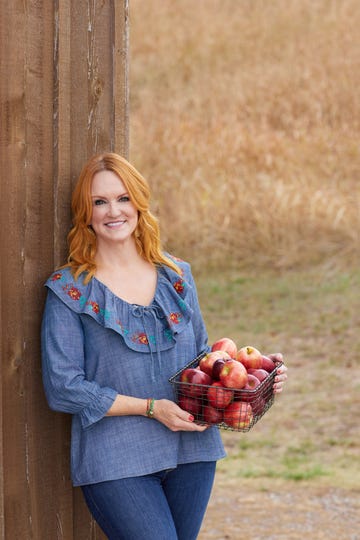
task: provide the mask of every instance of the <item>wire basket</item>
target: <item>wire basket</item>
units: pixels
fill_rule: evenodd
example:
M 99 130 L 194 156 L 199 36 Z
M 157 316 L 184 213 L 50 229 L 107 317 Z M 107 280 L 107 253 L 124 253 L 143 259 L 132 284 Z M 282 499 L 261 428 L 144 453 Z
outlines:
M 207 353 L 202 353 L 174 374 L 168 381 L 173 385 L 176 403 L 183 409 L 193 415 L 196 423 L 204 425 L 214 425 L 226 430 L 245 432 L 249 431 L 271 407 L 274 401 L 273 384 L 277 369 L 273 370 L 254 390 L 226 388 L 220 384 L 198 384 L 181 380 L 181 375 L 184 370 L 190 368 L 197 368 L 201 360 Z M 280 363 L 275 367 L 280 367 Z

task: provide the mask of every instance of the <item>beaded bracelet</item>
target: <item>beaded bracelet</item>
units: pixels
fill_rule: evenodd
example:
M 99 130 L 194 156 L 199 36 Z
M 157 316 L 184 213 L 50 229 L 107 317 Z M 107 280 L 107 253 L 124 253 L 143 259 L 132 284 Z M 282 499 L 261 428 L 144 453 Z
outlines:
M 146 416 L 149 418 L 154 418 L 154 405 L 155 399 L 153 398 L 149 398 L 147 399 L 147 403 Z

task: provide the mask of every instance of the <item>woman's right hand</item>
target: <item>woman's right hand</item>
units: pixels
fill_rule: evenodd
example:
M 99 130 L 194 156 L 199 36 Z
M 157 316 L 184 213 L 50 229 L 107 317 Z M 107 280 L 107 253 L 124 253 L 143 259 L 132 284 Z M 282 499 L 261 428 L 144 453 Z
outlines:
M 194 417 L 188 412 L 180 408 L 175 402 L 165 399 L 160 399 L 154 401 L 154 419 L 155 419 L 163 424 L 172 431 L 198 431 L 200 432 L 205 430 L 209 427 L 205 425 L 199 425 L 194 422 Z

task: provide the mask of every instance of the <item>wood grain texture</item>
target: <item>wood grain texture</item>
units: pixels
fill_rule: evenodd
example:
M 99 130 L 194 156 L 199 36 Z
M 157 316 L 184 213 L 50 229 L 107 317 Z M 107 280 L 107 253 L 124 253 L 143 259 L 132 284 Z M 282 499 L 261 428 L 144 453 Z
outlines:
M 40 327 L 45 294 L 43 283 L 51 271 L 66 259 L 66 236 L 70 226 L 70 196 L 75 181 L 85 160 L 95 151 L 112 150 L 128 155 L 127 1 L 72 0 L 2 1 L 0 23 L 0 50 L 1 66 L 0 89 L 0 164 L 1 168 L 0 195 L 1 302 L 0 323 L 1 354 L 0 475 L 0 539 L 20 538 L 27 539 L 97 540 L 104 537 L 92 520 L 83 502 L 80 490 L 71 488 L 69 462 L 70 419 L 65 415 L 49 411 L 42 388 L 40 354 Z

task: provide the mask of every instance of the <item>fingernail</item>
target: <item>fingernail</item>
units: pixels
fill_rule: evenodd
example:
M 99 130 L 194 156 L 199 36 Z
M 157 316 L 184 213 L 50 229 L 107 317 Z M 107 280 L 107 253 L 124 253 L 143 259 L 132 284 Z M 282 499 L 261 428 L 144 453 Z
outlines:
M 190 414 L 188 418 L 190 422 L 193 422 L 194 421 L 194 417 L 191 415 Z

